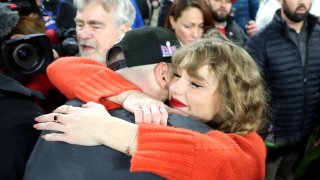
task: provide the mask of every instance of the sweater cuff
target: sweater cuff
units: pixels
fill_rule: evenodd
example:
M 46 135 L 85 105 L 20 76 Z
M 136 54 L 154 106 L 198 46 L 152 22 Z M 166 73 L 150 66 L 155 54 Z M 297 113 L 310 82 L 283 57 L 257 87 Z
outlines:
M 125 91 L 132 90 L 136 90 L 141 91 L 141 89 L 136 86 L 119 75 L 113 71 L 109 69 L 103 69 L 85 79 L 76 87 L 76 97 L 77 97 L 86 102 L 90 101 L 94 101 L 95 102 L 100 103 L 101 98 L 105 98 L 117 95 Z
M 167 178 L 170 179 L 178 177 L 182 179 L 189 179 L 193 168 L 192 166 L 196 150 L 195 146 L 194 137 L 190 133 L 186 133 L 186 130 L 169 127 L 164 127 L 156 125 L 151 125 L 143 124 L 139 125 L 138 134 L 138 144 L 137 149 L 131 160 L 131 171 L 145 171 L 163 175 Z

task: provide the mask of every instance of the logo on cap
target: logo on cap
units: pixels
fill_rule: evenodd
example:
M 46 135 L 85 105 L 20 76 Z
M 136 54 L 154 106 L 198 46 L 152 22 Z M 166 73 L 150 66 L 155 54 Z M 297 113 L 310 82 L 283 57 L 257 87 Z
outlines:
M 162 45 L 160 46 L 162 54 L 162 57 L 171 57 L 176 50 L 177 50 L 176 46 L 171 46 L 170 42 L 168 40 L 166 43 L 166 46 Z

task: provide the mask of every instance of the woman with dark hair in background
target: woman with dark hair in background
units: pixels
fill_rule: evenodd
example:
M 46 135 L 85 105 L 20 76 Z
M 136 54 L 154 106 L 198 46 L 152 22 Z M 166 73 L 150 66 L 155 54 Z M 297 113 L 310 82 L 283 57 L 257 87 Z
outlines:
M 167 18 L 165 23 L 165 27 L 174 31 L 178 39 L 184 44 L 190 43 L 198 39 L 203 35 L 205 31 L 213 27 L 213 21 L 210 9 L 206 5 L 203 0 L 176 0 L 172 5 L 168 13 Z

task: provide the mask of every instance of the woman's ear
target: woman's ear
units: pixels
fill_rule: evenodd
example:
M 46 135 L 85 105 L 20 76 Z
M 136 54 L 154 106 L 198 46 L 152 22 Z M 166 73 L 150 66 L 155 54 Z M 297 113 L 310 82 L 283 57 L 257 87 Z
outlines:
M 175 29 L 175 21 L 173 16 L 170 16 L 169 19 L 169 21 L 173 30 Z
M 168 88 L 168 86 L 170 82 L 170 78 L 167 77 L 171 77 L 170 76 L 169 72 L 170 73 L 168 65 L 166 62 L 161 62 L 157 64 L 155 68 L 155 72 L 156 80 L 160 87 L 163 88 Z

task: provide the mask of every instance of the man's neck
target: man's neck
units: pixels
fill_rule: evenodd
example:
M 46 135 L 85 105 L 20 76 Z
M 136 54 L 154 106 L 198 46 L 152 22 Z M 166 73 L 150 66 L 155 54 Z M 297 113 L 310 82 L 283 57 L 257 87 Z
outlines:
M 289 19 L 283 14 L 281 14 L 281 16 L 282 20 L 286 21 L 286 22 L 288 26 L 289 27 L 297 32 L 300 32 L 302 27 L 304 23 L 304 21 L 298 22 L 299 23 L 295 22 L 294 22 Z
M 303 25 L 304 21 L 297 23 L 290 21 L 286 21 L 288 25 L 291 29 L 293 29 L 297 32 L 299 33 L 300 32 Z
M 225 28 L 227 24 L 227 22 L 226 21 L 222 22 L 218 22 L 214 21 L 214 24 L 215 28 Z
M 119 74 L 124 78 L 137 86 L 142 90 L 142 92 L 151 97 L 158 100 L 162 101 L 161 93 L 159 93 L 159 86 L 157 82 L 156 81 L 155 76 L 153 70 L 145 70 L 133 67 L 129 68 L 125 68 L 115 71 Z M 153 67 L 148 67 L 151 68 Z

